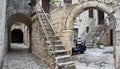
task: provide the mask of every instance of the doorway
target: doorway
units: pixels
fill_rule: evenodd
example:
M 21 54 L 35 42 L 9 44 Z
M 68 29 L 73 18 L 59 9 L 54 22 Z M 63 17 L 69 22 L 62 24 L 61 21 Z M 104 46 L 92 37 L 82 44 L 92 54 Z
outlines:
M 42 6 L 45 12 L 48 13 L 49 13 L 50 1 L 51 0 L 42 0 Z
M 19 29 L 15 29 L 11 31 L 11 43 L 23 43 L 23 32 Z
M 110 29 L 110 46 L 113 46 L 113 29 Z

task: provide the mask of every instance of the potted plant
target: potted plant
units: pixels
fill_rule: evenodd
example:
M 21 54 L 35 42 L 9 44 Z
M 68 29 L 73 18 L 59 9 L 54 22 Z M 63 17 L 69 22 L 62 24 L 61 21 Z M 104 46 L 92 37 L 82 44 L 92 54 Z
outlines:
M 98 48 L 104 49 L 102 48 L 104 48 L 104 44 L 101 42 L 99 42 L 95 44 L 99 47 Z

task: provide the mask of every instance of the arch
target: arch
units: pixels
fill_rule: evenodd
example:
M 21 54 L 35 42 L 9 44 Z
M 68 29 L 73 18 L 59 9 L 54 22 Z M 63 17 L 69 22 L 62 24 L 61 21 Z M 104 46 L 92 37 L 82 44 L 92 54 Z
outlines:
M 18 13 L 11 15 L 7 20 L 6 28 L 7 26 L 7 28 L 11 28 L 12 25 L 18 22 L 24 23 L 27 27 L 28 26 L 29 29 L 31 26 L 31 19 L 27 16 L 22 13 Z
M 31 48 L 32 50 L 31 45 L 31 25 L 32 23 L 30 18 L 22 13 L 18 13 L 11 15 L 7 20 L 6 27 L 7 37 L 6 41 L 7 40 L 8 51 L 9 50 L 11 49 L 10 42 L 11 44 L 10 34 L 11 36 L 10 32 L 11 34 L 11 28 L 13 24 L 17 24 L 17 22 L 23 23 L 24 24 L 28 27 L 29 31 L 29 35 L 30 41 L 29 40 L 30 44 L 29 42 L 30 46 L 29 50 L 31 53 Z
M 13 29 L 11 32 L 11 43 L 23 43 L 23 32 L 19 29 Z
M 65 40 L 67 41 L 63 43 L 66 43 L 63 45 L 67 46 L 65 47 L 68 52 L 70 52 L 72 48 L 73 44 L 73 38 L 72 40 L 73 36 L 73 30 L 72 32 L 73 29 L 75 20 L 78 15 L 84 11 L 90 9 L 98 9 L 108 14 L 110 18 L 109 19 L 110 23 L 115 23 L 113 25 L 115 26 L 113 27 L 115 32 L 116 28 L 116 23 L 117 25 L 115 17 L 113 14 L 115 11 L 110 7 L 104 3 L 96 1 L 87 1 L 89 2 L 85 2 L 81 4 L 79 4 L 74 8 L 72 10 L 69 14 L 67 18 L 66 17 L 65 26 L 65 30 L 61 33 L 65 34 L 63 36 L 63 40 Z M 116 48 L 114 45 L 113 50 L 114 48 L 114 53 L 116 53 L 115 50 L 116 52 Z M 114 58 L 115 64 L 115 68 L 116 66 L 116 58 Z M 115 57 L 116 57 L 116 54 L 112 55 Z M 116 37 L 115 38 L 116 40 Z
M 68 16 L 66 20 L 66 30 L 70 30 L 73 29 L 73 24 L 75 20 L 75 19 L 79 14 L 88 9 L 98 9 L 106 13 L 112 18 L 114 18 L 114 14 L 113 16 L 114 10 L 113 9 L 104 3 L 96 1 L 90 1 L 80 4 L 73 9 Z

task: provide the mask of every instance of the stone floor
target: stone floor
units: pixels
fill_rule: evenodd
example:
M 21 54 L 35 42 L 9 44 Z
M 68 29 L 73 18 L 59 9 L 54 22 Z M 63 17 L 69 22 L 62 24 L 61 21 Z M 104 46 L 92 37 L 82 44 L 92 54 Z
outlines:
M 101 49 L 97 48 L 87 49 L 88 50 L 84 52 L 86 53 L 82 54 L 74 55 L 73 58 L 74 62 L 75 60 L 76 68 L 79 69 L 114 69 L 114 65 L 113 54 L 113 47 L 111 46 L 107 47 L 103 48 L 105 49 Z
M 28 52 L 28 47 L 22 44 L 11 44 L 12 48 L 12 51 L 5 56 L 4 60 L 3 69 L 47 69 L 47 65 L 46 67 L 45 65 L 41 63 L 41 61 L 34 57 L 33 56 L 33 55 Z
M 111 46 L 107 47 L 103 48 L 105 49 L 91 48 L 93 49 L 87 49 L 84 54 L 80 54 L 72 56 L 76 66 L 76 69 L 114 69 L 113 53 L 113 47 Z M 28 47 L 22 44 L 11 44 L 12 48 L 12 51 L 7 54 L 4 59 L 4 61 L 3 68 L 1 69 L 47 69 L 47 65 L 46 67 L 44 64 L 42 64 L 40 60 L 34 57 L 33 56 L 33 55 L 28 52 Z

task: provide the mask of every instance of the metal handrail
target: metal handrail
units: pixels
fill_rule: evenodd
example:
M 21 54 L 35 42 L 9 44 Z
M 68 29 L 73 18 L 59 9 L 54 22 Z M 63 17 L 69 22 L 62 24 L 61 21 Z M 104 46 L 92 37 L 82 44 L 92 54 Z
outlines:
M 48 41 L 49 39 L 49 37 L 46 30 L 45 29 L 45 28 L 42 22 L 41 21 L 39 14 L 40 13 L 37 13 L 38 19 L 38 20 L 41 24 L 43 31 L 44 32 L 47 39 Z
M 51 23 L 44 10 L 41 6 L 40 4 L 39 1 L 37 2 L 41 10 L 41 9 L 47 20 L 48 21 L 48 23 L 51 26 L 52 30 L 54 33 L 56 38 L 56 32 L 54 31 L 54 28 L 52 27 Z M 42 26 L 43 27 L 43 31 L 44 31 L 46 37 L 49 42 L 48 43 L 50 43 L 50 46 L 52 47 L 52 45 L 51 42 L 49 40 L 51 39 L 49 39 L 49 35 L 47 34 L 47 31 L 45 30 L 45 26 L 43 25 L 43 23 L 40 22 L 43 21 L 40 18 L 39 14 L 37 14 L 39 18 L 38 19 Z M 56 47 L 53 45 L 54 47 Z M 41 20 L 41 21 L 40 21 Z
M 46 14 L 44 10 L 41 6 L 39 2 L 40 1 L 37 2 L 40 8 L 43 12 L 45 16 L 47 19 L 47 20 L 51 27 L 56 37 L 56 33 L 52 25 L 50 20 Z

